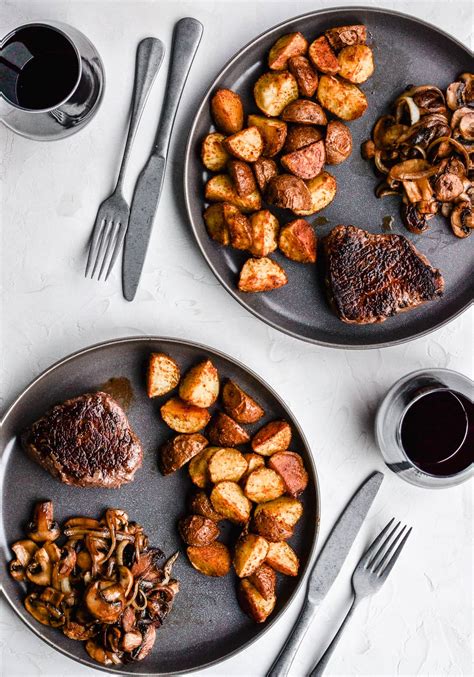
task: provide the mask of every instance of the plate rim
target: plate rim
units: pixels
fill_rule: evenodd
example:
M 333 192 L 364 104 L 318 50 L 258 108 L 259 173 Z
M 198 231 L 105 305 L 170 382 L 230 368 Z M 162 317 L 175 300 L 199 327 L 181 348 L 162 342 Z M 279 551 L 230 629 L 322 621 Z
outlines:
M 237 289 L 226 283 L 218 272 L 213 263 L 212 257 L 207 255 L 198 233 L 198 229 L 192 214 L 191 205 L 193 201 L 189 190 L 189 176 L 190 164 L 195 161 L 193 139 L 198 121 L 209 100 L 211 94 L 228 69 L 245 53 L 256 45 L 261 39 L 279 31 L 294 22 L 330 14 L 338 14 L 361 11 L 376 15 L 397 16 L 428 28 L 436 32 L 462 49 L 471 57 L 472 53 L 467 46 L 455 37 L 431 23 L 406 13 L 384 8 L 374 8 L 361 5 L 349 6 L 345 5 L 340 7 L 325 8 L 304 13 L 285 20 L 263 31 L 231 56 L 217 74 L 203 95 L 201 100 L 194 113 L 193 120 L 186 143 L 183 175 L 184 195 L 187 215 L 194 237 L 203 256 L 212 272 L 223 288 L 248 312 L 264 323 L 280 332 L 304 342 L 329 348 L 351 350 L 362 350 L 386 348 L 404 344 L 426 336 L 448 324 L 460 316 L 474 304 L 474 298 L 469 299 L 465 304 L 449 317 L 436 322 L 428 328 L 407 337 L 375 343 L 350 344 L 330 342 L 302 335 L 297 332 L 282 326 L 276 322 L 264 316 L 260 311 L 246 303 L 245 299 L 237 294 Z
M 261 632 L 241 646 L 222 657 L 190 669 L 168 672 L 155 673 L 135 671 L 131 672 L 125 669 L 113 669 L 99 664 L 92 666 L 89 661 L 71 654 L 68 650 L 58 646 L 51 640 L 43 635 L 33 622 L 19 613 L 17 606 L 9 596 L 0 579 L 0 593 L 18 618 L 41 640 L 53 649 L 75 662 L 106 673 L 134 677 L 149 677 L 153 675 L 163 677 L 193 673 L 218 665 L 249 648 L 260 639 L 279 621 L 286 615 L 306 581 L 307 577 L 312 566 L 319 538 L 321 518 L 321 497 L 319 477 L 310 444 L 298 420 L 280 395 L 259 375 L 240 361 L 220 350 L 202 343 L 170 336 L 148 335 L 144 336 L 130 336 L 102 341 L 73 352 L 58 360 L 44 370 L 27 385 L 14 400 L 0 419 L 0 431 L 4 426 L 18 405 L 31 389 L 55 370 L 88 353 L 117 345 L 131 343 L 149 343 L 153 341 L 174 343 L 213 354 L 222 359 L 229 361 L 250 375 L 273 396 L 289 416 L 292 424 L 297 431 L 307 452 L 314 480 L 316 511 L 316 518 L 312 531 L 313 537 L 306 564 L 290 596 L 278 615 L 262 628 Z M 3 459 L 6 446 L 2 437 L 0 441 L 0 480 L 3 491 L 4 464 Z M 3 518 L 0 524 L 0 529 L 3 533 Z M 4 543 L 6 541 L 2 532 Z

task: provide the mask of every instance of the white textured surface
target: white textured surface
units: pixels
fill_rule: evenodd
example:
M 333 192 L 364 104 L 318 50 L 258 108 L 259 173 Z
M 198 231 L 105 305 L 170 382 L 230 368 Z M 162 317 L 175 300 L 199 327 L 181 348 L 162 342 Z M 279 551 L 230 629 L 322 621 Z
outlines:
M 371 424 L 377 402 L 393 381 L 411 370 L 431 366 L 448 367 L 472 375 L 472 314 L 467 313 L 429 337 L 394 348 L 362 352 L 328 350 L 300 343 L 265 326 L 245 311 L 218 285 L 191 238 L 180 199 L 181 174 L 173 158 L 183 151 L 187 122 L 200 94 L 223 63 L 252 36 L 286 18 L 330 4 L 322 1 L 252 2 L 131 2 L 3 0 L 0 10 L 1 33 L 25 21 L 50 18 L 69 22 L 85 32 L 98 48 L 106 64 L 107 88 L 101 111 L 85 130 L 65 141 L 45 145 L 17 137 L 1 128 L 1 216 L 3 228 L 2 391 L 4 408 L 32 378 L 58 358 L 94 342 L 127 335 L 164 334 L 205 342 L 242 360 L 258 372 L 286 398 L 313 445 L 322 489 L 321 544 L 353 489 L 373 470 L 385 468 L 372 437 Z M 392 514 L 414 526 L 411 542 L 384 589 L 359 609 L 330 664 L 328 675 L 472 675 L 472 484 L 440 492 L 423 491 L 402 482 L 388 471 L 381 494 L 335 586 L 321 608 L 293 666 L 292 675 L 302 676 L 332 635 L 350 600 L 349 574 L 369 538 Z M 148 34 L 160 36 L 168 46 L 174 21 L 187 14 L 202 20 L 206 32 L 181 104 L 171 150 L 171 160 L 141 287 L 135 302 L 128 305 L 121 297 L 118 271 L 107 285 L 83 279 L 85 246 L 98 204 L 110 191 L 124 137 L 137 41 Z M 9 677 L 99 675 L 54 652 L 27 630 L 2 601 L 1 612 L 2 674 Z M 472 5 L 468 2 L 441 0 L 428 2 L 412 1 L 366 3 L 412 13 L 439 26 L 468 45 L 472 40 Z M 277 626 L 248 651 L 202 674 L 256 676 L 265 674 L 301 605 L 298 599 Z M 158 78 L 137 139 L 128 184 L 129 191 L 153 137 L 166 75 L 166 63 Z

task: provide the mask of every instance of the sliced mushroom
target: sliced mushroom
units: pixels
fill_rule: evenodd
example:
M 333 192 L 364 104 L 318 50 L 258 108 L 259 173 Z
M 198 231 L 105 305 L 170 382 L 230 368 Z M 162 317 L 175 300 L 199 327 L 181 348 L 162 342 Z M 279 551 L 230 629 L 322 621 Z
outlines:
M 404 224 L 409 231 L 416 234 L 420 234 L 426 231 L 429 227 L 425 216 L 419 213 L 416 206 L 410 203 L 411 204 L 402 204 L 401 213 Z
M 462 116 L 458 127 L 460 136 L 464 139 L 468 141 L 474 141 L 474 110 Z
M 435 194 L 438 200 L 445 202 L 452 202 L 464 191 L 462 178 L 453 173 L 445 172 L 436 178 L 434 185 Z
M 26 568 L 35 553 L 38 549 L 38 547 L 33 541 L 25 539 L 18 541 L 11 546 L 17 558 L 10 562 L 9 568 L 11 576 L 17 581 L 21 581 L 25 580 L 26 574 Z
M 59 627 L 63 625 L 65 621 L 65 616 L 62 607 L 63 595 L 52 588 L 46 587 L 42 593 L 34 592 L 27 596 L 25 600 L 25 607 L 33 617 L 41 623 L 53 627 Z
M 97 634 L 99 629 L 97 624 L 86 625 L 73 621 L 68 620 L 63 627 L 63 632 L 68 638 L 79 641 L 85 641 L 91 638 Z
M 60 534 L 60 529 L 58 523 L 53 521 L 53 503 L 49 501 L 37 503 L 35 507 L 33 519 L 28 525 L 27 530 L 27 534 L 29 538 L 36 542 L 56 541 Z
M 45 547 L 37 549 L 26 568 L 26 576 L 31 583 L 42 586 L 49 586 L 51 583 L 53 567 L 53 563 Z
M 462 202 L 455 206 L 451 214 L 451 226 L 454 234 L 460 238 L 464 238 L 470 235 L 474 227 L 474 223 L 472 206 L 470 202 Z
M 433 113 L 446 113 L 446 106 L 444 94 L 439 88 L 432 85 L 422 85 L 411 88 L 404 93 L 399 99 L 400 100 L 411 98 L 418 109 L 421 116 Z
M 105 649 L 99 644 L 90 638 L 85 644 L 85 648 L 90 657 L 100 663 L 107 666 L 110 665 L 120 665 L 122 662 L 120 654 L 109 651 Z
M 131 652 L 136 649 L 142 644 L 143 638 L 141 632 L 137 629 L 128 632 L 123 635 L 120 646 L 121 650 L 125 652 Z
M 138 648 L 131 652 L 131 656 L 132 660 L 138 661 L 142 660 L 149 654 L 153 647 L 156 637 L 156 629 L 153 624 L 149 624 L 144 627 L 142 634 L 142 642 Z
M 119 584 L 104 580 L 99 580 L 91 583 L 86 591 L 84 599 L 87 609 L 92 616 L 104 623 L 112 623 L 116 622 L 124 610 L 125 604 L 125 599 L 124 590 Z

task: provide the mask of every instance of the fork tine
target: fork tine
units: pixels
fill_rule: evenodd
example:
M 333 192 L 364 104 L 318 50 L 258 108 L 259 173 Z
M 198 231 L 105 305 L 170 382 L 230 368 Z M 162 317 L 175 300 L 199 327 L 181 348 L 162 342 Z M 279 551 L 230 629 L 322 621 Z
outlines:
M 385 549 L 398 529 L 401 523 L 400 524 L 400 520 L 391 530 L 388 534 L 384 539 L 382 543 L 371 559 L 367 566 L 372 572 L 375 565 L 378 560 L 383 554 Z
M 116 222 L 117 223 L 113 223 L 111 230 L 110 230 L 107 244 L 106 249 L 104 253 L 102 262 L 98 277 L 99 282 L 108 262 L 116 241 L 116 236 L 119 230 L 120 223 Z
M 399 556 L 412 530 L 412 527 L 410 527 L 401 541 L 391 558 L 385 566 L 383 570 L 382 570 L 377 573 L 378 577 L 385 580 L 393 567 Z
M 93 278 L 103 259 L 103 254 L 105 250 L 109 240 L 111 229 L 113 229 L 113 221 L 106 221 L 106 222 L 102 231 L 102 235 L 98 247 L 95 263 L 91 274 L 91 278 Z
M 113 268 L 119 254 L 121 250 L 127 229 L 128 223 L 121 224 L 116 238 L 114 251 L 113 252 L 105 278 L 105 282 L 107 280 Z
M 102 234 L 103 228 L 105 228 L 104 218 L 99 216 L 98 212 L 96 219 L 93 230 L 92 235 L 90 242 L 87 262 L 85 272 L 85 277 L 88 277 L 93 263 L 95 261 L 95 257 L 99 240 Z
M 361 562 L 365 562 L 364 563 L 365 568 L 367 568 L 368 564 L 372 557 L 372 555 L 380 542 L 392 524 L 395 518 L 392 518 L 382 531 L 374 540 L 362 557 Z
M 389 542 L 394 532 L 394 530 L 386 540 L 384 544 L 385 551 L 384 553 L 380 547 L 379 553 L 374 557 L 370 567 L 373 574 L 380 572 L 383 564 L 389 559 L 390 555 L 393 551 L 397 545 L 400 539 L 403 535 L 407 527 L 404 525 L 399 532 L 395 534 L 394 540 L 390 543 Z M 400 523 L 396 526 L 398 527 Z

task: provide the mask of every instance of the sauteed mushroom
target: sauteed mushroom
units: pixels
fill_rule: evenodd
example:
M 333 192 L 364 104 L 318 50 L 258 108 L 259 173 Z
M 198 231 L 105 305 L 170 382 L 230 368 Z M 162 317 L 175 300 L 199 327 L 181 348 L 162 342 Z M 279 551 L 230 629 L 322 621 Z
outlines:
M 470 202 L 462 202 L 456 205 L 451 214 L 451 226 L 455 235 L 460 238 L 464 238 L 470 235 L 474 227 L 474 223 L 472 206 Z
M 54 541 L 60 536 L 60 529 L 58 524 L 53 519 L 53 504 L 49 501 L 36 504 L 33 520 L 28 525 L 27 530 L 27 534 L 29 538 L 36 542 Z
M 16 556 L 16 559 L 10 562 L 10 574 L 15 580 L 20 581 L 25 580 L 26 574 L 26 568 L 35 553 L 38 549 L 38 547 L 33 541 L 24 539 L 26 540 L 21 540 L 15 543 L 11 546 Z

